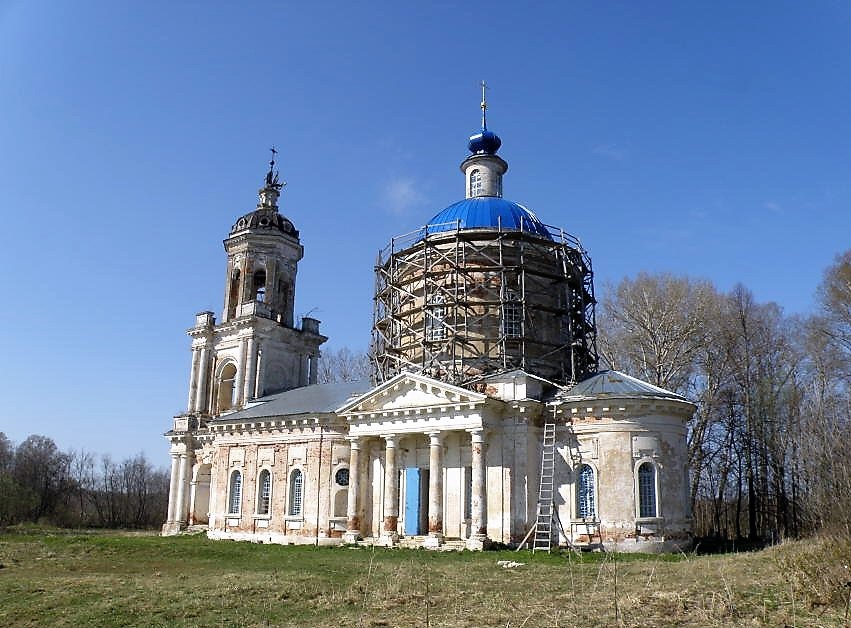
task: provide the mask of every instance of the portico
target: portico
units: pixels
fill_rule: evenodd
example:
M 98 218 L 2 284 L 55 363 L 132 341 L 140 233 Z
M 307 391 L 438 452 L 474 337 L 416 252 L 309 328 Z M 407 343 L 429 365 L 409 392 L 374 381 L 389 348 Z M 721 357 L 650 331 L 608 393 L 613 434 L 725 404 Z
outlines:
M 482 547 L 488 543 L 486 480 L 486 417 L 497 423 L 506 404 L 496 399 L 419 375 L 401 374 L 337 410 L 349 424 L 350 466 L 346 542 L 371 537 L 380 545 L 393 546 L 404 535 L 422 537 L 423 547 L 438 548 L 448 538 L 465 539 L 473 547 Z M 377 456 L 361 465 L 361 451 L 377 452 Z M 381 469 L 380 483 L 368 474 L 375 469 Z M 381 530 L 372 529 L 368 521 L 381 521 Z M 378 495 L 374 489 L 380 486 L 384 495 Z M 377 448 L 367 445 L 377 441 L 381 445 Z M 362 491 L 364 484 L 374 490 Z M 372 517 L 364 518 L 366 512 L 372 513 Z

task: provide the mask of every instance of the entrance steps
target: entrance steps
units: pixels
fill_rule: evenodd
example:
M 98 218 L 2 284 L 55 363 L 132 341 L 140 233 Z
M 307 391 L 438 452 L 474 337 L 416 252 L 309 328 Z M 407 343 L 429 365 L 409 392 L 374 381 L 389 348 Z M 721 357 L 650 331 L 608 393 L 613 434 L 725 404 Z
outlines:
M 185 529 L 181 530 L 180 534 L 189 535 L 204 533 L 208 531 L 209 526 L 206 524 L 195 524 L 187 527 Z
M 400 537 L 395 547 L 406 549 L 420 549 L 424 548 L 427 536 L 423 535 L 410 536 Z M 440 551 L 463 551 L 466 547 L 466 540 L 458 538 L 444 538 L 442 544 L 437 548 L 428 548 Z M 368 537 L 357 542 L 358 546 L 364 547 L 381 546 L 382 544 L 377 537 Z

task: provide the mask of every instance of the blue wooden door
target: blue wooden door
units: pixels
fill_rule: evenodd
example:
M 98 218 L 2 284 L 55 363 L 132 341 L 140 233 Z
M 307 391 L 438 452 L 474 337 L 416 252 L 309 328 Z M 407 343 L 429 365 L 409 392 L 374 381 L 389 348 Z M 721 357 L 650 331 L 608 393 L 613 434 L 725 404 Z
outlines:
M 404 531 L 405 535 L 412 536 L 421 534 L 420 526 L 421 472 L 419 468 L 413 467 L 405 469 L 405 516 Z

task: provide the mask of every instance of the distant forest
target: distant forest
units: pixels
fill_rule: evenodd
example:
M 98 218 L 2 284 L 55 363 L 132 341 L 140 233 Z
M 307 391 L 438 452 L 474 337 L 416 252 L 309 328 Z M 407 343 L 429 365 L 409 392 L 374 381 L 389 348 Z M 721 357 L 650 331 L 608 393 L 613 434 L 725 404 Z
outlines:
M 804 536 L 823 530 L 851 536 L 851 249 L 835 258 L 816 290 L 818 310 L 806 317 L 785 315 L 776 303 L 760 303 L 742 284 L 725 293 L 708 281 L 680 276 L 642 273 L 601 289 L 597 308 L 598 346 L 603 367 L 611 367 L 686 396 L 699 404 L 688 431 L 694 529 L 696 536 L 761 541 Z M 0 526 L 25 521 L 42 521 L 64 526 L 156 527 L 165 520 L 169 480 L 166 470 L 153 468 L 142 454 L 117 462 L 85 452 L 62 452 L 50 438 L 32 435 L 16 447 L 0 432 Z M 370 376 L 368 355 L 345 348 L 325 351 L 320 363 L 320 382 L 360 380 Z
M 35 522 L 70 527 L 146 528 L 157 527 L 165 521 L 168 497 L 169 479 L 166 470 L 154 468 L 142 453 L 116 463 L 108 456 L 97 457 L 84 451 L 62 452 L 51 438 L 33 434 L 15 447 L 4 433 L 0 432 L 0 526 L 24 522 Z

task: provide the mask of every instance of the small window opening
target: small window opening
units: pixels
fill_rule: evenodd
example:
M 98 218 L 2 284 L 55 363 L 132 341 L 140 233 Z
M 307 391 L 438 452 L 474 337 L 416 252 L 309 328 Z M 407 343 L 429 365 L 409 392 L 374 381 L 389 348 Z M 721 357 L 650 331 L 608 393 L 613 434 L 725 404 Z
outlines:
M 335 482 L 340 486 L 345 487 L 349 485 L 349 481 L 350 477 L 348 468 L 339 468 L 335 474 Z
M 442 296 L 438 294 L 430 297 L 428 307 L 426 310 L 426 341 L 442 341 L 445 337 L 445 329 L 444 325 L 445 315 L 445 308 Z
M 256 270 L 253 276 L 253 283 L 254 297 L 256 301 L 265 302 L 265 297 L 266 289 L 265 285 L 266 281 L 266 275 L 265 270 Z
M 471 197 L 482 196 L 482 176 L 480 170 L 475 169 L 470 172 L 469 179 L 470 195 Z
M 520 302 L 518 293 L 512 290 L 505 290 L 503 306 L 503 333 L 506 338 L 519 338 L 522 334 L 522 305 Z

